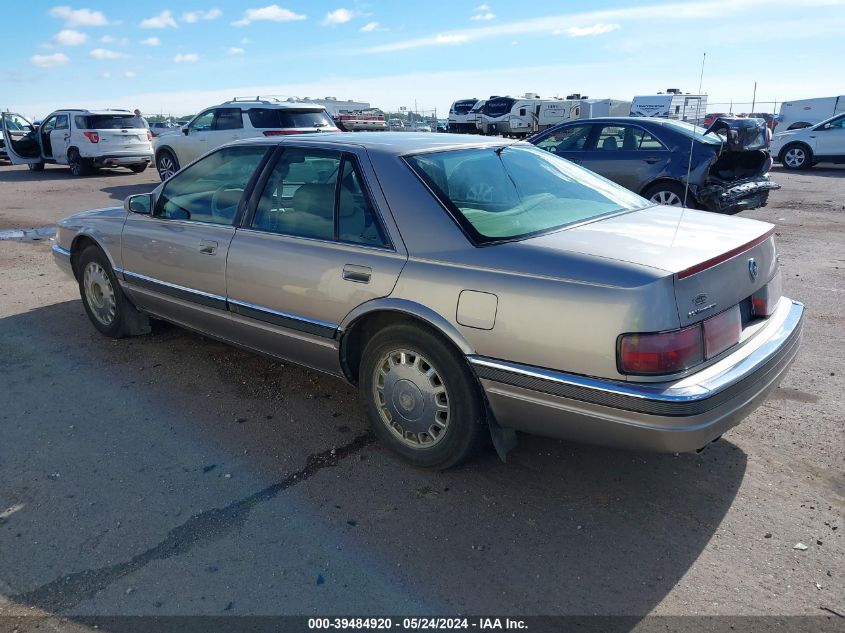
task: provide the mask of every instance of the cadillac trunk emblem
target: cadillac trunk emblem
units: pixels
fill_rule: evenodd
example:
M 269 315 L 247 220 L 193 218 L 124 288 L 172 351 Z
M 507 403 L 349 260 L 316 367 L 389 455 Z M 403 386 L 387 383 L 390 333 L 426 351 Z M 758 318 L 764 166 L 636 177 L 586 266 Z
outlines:
M 755 281 L 758 275 L 758 264 L 754 258 L 750 258 L 748 261 L 748 268 L 752 281 Z

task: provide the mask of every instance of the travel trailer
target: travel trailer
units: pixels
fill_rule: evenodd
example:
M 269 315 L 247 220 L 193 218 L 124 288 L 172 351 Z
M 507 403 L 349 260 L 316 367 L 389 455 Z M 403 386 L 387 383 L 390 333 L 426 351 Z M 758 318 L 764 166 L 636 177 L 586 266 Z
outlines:
M 599 117 L 611 117 L 628 116 L 631 108 L 631 102 L 613 99 L 592 99 L 585 95 L 575 94 L 566 96 L 566 100 L 578 102 L 578 107 L 574 117 L 583 119 Z
M 845 95 L 829 97 L 799 100 L 783 102 L 780 109 L 780 117 L 777 127 L 778 132 L 794 129 L 809 127 L 845 111 Z
M 448 118 L 448 131 L 454 133 L 476 133 L 476 128 L 475 121 L 476 117 L 473 108 L 480 100 L 472 98 L 455 101 L 450 108 Z
M 522 138 L 562 122 L 577 118 L 579 111 L 578 102 L 558 98 L 544 99 L 535 93 L 528 93 L 519 97 L 506 96 L 490 98 L 481 109 L 481 120 L 476 122 L 476 126 L 482 134 Z
M 642 95 L 634 97 L 630 107 L 629 116 L 656 117 L 675 119 L 698 124 L 702 124 L 707 110 L 707 95 L 695 95 L 682 93 L 679 89 L 671 88 L 664 93 L 658 93 L 654 95 Z

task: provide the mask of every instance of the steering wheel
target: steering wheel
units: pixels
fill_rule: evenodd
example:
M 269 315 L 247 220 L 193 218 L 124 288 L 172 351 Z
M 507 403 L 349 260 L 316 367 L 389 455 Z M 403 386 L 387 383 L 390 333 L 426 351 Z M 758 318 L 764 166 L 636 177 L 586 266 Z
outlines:
M 211 211 L 213 216 L 219 216 L 229 220 L 233 220 L 240 202 L 241 196 L 244 191 L 244 187 L 239 184 L 226 183 L 217 188 L 214 192 L 211 199 Z

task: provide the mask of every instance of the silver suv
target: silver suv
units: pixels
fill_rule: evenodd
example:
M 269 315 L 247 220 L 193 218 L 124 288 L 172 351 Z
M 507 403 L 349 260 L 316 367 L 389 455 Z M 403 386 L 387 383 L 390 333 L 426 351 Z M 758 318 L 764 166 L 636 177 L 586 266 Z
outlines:
M 246 138 L 322 132 L 338 132 L 337 128 L 323 106 L 292 101 L 281 101 L 276 99 L 255 97 L 251 98 L 238 98 L 206 109 L 198 114 L 185 126 L 173 132 L 163 132 L 155 138 L 154 145 L 156 166 L 162 180 L 169 178 L 181 168 L 207 152 L 229 142 Z
M 126 110 L 106 110 L 65 109 L 55 111 L 45 118 L 38 128 L 20 114 L 5 112 L 0 117 L 0 130 L 5 138 L 7 155 L 13 164 L 27 164 L 32 171 L 42 171 L 46 163 L 67 164 L 74 175 L 83 176 L 100 167 L 127 167 L 135 173 L 143 172 L 153 160 L 152 137 L 143 119 Z

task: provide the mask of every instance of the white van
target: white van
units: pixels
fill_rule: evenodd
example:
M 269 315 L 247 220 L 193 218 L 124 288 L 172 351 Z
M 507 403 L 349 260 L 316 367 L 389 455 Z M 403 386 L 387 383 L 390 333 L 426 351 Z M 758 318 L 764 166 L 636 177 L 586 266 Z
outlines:
M 778 132 L 809 127 L 836 115 L 845 112 L 845 95 L 838 96 L 790 101 L 782 103 L 777 128 Z

